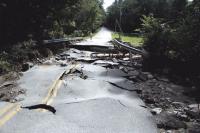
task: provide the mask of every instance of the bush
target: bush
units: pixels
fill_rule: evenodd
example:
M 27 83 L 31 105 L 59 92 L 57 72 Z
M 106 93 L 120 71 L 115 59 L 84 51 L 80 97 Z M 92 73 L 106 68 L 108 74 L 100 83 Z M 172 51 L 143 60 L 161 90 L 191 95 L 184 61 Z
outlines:
M 83 31 L 79 30 L 75 30 L 73 34 L 71 34 L 75 37 L 83 37 L 85 34 L 84 35 Z
M 177 53 L 177 57 L 176 60 L 177 60 L 183 64 L 182 69 L 184 69 L 184 71 L 191 75 L 196 75 L 196 76 L 200 74 L 200 66 L 198 62 L 199 62 L 200 58 L 200 17 L 200 1 L 194 1 L 187 9 L 186 18 L 185 16 L 184 21 L 181 21 L 180 25 L 177 29 L 176 36 L 177 43 L 176 44 L 175 49 Z
M 142 23 L 145 38 L 144 47 L 149 53 L 149 57 L 145 60 L 144 67 L 153 70 L 158 69 L 169 68 L 173 74 L 177 74 L 183 77 L 189 77 L 193 80 L 197 79 L 200 74 L 200 66 L 199 64 L 200 54 L 200 3 L 199 1 L 194 1 L 191 5 L 187 7 L 185 16 L 176 23 L 176 27 L 172 24 L 162 23 L 161 19 L 154 18 L 152 15 L 148 16 L 143 16 Z
M 53 56 L 53 52 L 48 48 L 42 48 L 41 47 L 40 52 L 43 57 L 48 57 Z
M 11 70 L 12 70 L 12 68 L 11 64 L 6 61 L 5 61 L 2 59 L 0 59 L 0 74 L 5 73 Z
M 173 55 L 173 45 L 175 41 L 174 37 L 174 33 L 170 26 L 166 24 L 162 24 L 160 19 L 155 18 L 151 15 L 149 16 L 143 16 L 142 23 L 143 21 L 142 27 L 143 25 L 144 37 L 144 47 L 149 53 L 149 57 L 144 61 L 145 63 L 144 67 L 149 69 L 162 68 L 167 67 L 169 59 L 172 58 L 174 58 L 175 55 Z
M 11 70 L 13 70 L 13 68 L 11 64 L 8 60 L 9 60 L 9 54 L 6 52 L 4 51 L 0 53 L 0 75 L 8 72 Z

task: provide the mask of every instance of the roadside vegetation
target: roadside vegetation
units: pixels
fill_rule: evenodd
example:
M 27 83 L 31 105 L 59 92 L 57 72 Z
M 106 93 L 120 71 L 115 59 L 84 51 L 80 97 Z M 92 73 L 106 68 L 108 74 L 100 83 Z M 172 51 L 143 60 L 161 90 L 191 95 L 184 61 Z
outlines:
M 120 35 L 121 36 L 121 40 L 124 42 L 131 43 L 129 44 L 135 47 L 139 47 L 143 46 L 143 41 L 144 43 L 143 37 L 136 35 L 127 34 L 124 34 Z M 119 39 L 119 34 L 120 33 L 112 33 L 112 38 L 115 39 Z
M 189 1 L 185 0 L 120 0 L 115 0 L 112 6 L 108 7 L 107 13 L 106 26 L 114 30 L 116 29 L 116 21 L 120 22 L 120 8 L 121 10 L 121 30 L 128 34 L 133 33 L 136 29 L 140 29 L 141 33 L 143 33 L 144 39 L 144 47 L 149 53 L 149 57 L 145 58 L 143 66 L 145 70 L 151 71 L 156 73 L 168 75 L 170 77 L 175 81 L 179 80 L 185 84 L 191 84 L 199 86 L 200 74 L 200 66 L 198 62 L 200 58 L 200 5 L 200 1 L 198 0 Z M 117 29 L 119 32 L 119 27 Z
M 103 0 L 60 0 L 58 1 L 52 0 L 3 0 L 0 3 L 0 56 L 0 74 L 5 73 L 11 70 L 19 70 L 18 67 L 20 68 L 22 64 L 28 61 L 36 60 L 37 58 L 42 57 L 51 56 L 55 49 L 45 48 L 42 43 L 44 41 L 42 40 L 51 39 L 78 37 L 84 37 L 96 32 L 105 20 L 105 12 L 103 8 Z
M 105 17 L 105 13 L 102 5 L 103 2 L 99 0 L 62 0 L 58 1 L 52 0 L 43 1 L 37 0 L 28 0 L 30 1 L 22 0 L 6 0 L 0 2 L 0 7 L 1 11 L 0 16 L 1 21 L 0 24 L 0 33 L 1 37 L 0 41 L 1 45 L 1 49 L 6 46 L 14 44 L 21 41 L 30 40 L 30 39 L 40 41 L 40 40 L 56 38 L 75 36 L 87 36 L 90 32 L 94 32 L 101 26 L 103 22 Z

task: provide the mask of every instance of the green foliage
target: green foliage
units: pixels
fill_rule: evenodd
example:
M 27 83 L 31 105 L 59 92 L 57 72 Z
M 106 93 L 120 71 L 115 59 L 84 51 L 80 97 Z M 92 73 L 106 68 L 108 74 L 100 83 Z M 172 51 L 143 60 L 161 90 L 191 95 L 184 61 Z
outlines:
M 82 32 L 86 32 L 93 31 L 98 28 L 102 24 L 105 14 L 103 9 L 101 0 L 1 0 L 0 3 L 0 42 L 1 46 L 0 49 L 9 45 L 7 44 L 12 44 L 26 40 L 32 39 L 35 40 L 40 40 L 47 39 L 64 37 L 71 34 L 75 31 L 79 30 Z
M 142 24 L 145 38 L 144 47 L 149 53 L 149 57 L 146 61 L 148 64 L 149 69 L 160 67 L 166 67 L 166 66 L 168 62 L 167 62 L 170 58 L 174 58 L 173 48 L 175 41 L 174 36 L 174 32 L 170 27 L 168 24 L 164 24 L 160 22 L 162 21 L 158 19 L 153 17 L 152 15 L 149 16 L 143 16 L 142 20 L 140 20 L 144 23 Z
M 200 58 L 200 5 L 200 1 L 194 1 L 192 4 L 184 8 L 185 12 L 184 16 L 180 15 L 180 19 L 176 19 L 176 23 L 163 23 L 167 20 L 162 20 L 155 18 L 152 16 L 144 16 L 142 20 L 143 31 L 145 32 L 145 42 L 144 46 L 148 52 L 149 50 L 150 56 L 147 62 L 149 68 L 161 68 L 168 67 L 174 70 L 172 72 L 178 73 L 182 75 L 196 75 L 200 74 L 199 66 L 200 66 L 198 62 Z
M 102 4 L 103 4 L 102 1 L 96 0 L 82 0 L 81 4 L 81 8 L 75 20 L 77 28 L 79 31 L 81 30 L 83 34 L 84 34 L 88 35 L 90 32 L 94 32 L 101 26 L 104 21 L 105 17 L 105 13 Z M 77 30 L 75 34 L 77 34 L 78 33 Z M 80 34 L 80 31 L 79 33 Z
M 11 64 L 7 61 L 6 61 L 8 56 L 7 53 L 3 52 L 1 53 L 0 54 L 0 74 L 3 73 L 7 72 L 11 70 L 12 70 L 12 68 Z
M 0 71 L 1 75 L 3 73 L 10 72 L 8 71 L 12 70 L 12 66 L 7 62 L 5 61 L 1 61 L 0 59 Z
M 123 31 L 130 33 L 139 28 L 143 30 L 144 36 L 144 47 L 149 53 L 149 58 L 146 59 L 146 63 L 149 69 L 158 68 L 164 68 L 168 67 L 178 71 L 181 73 L 188 73 L 192 71 L 187 68 L 191 68 L 193 72 L 194 71 L 198 71 L 195 66 L 199 66 L 195 64 L 200 57 L 200 40 L 199 42 L 200 34 L 200 17 L 199 0 L 195 0 L 189 4 L 187 0 L 122 0 L 116 0 L 111 7 L 109 7 L 107 14 L 107 19 L 106 23 L 108 27 L 114 29 L 117 27 L 113 24 L 117 19 L 119 22 L 121 16 L 121 25 Z M 181 66 L 182 69 L 177 69 Z M 120 8 L 121 10 L 121 14 L 120 16 Z
M 178 54 L 177 60 L 179 60 L 188 66 L 192 67 L 191 71 L 196 74 L 198 74 L 198 72 L 200 72 L 199 68 L 200 66 L 198 62 L 200 58 L 200 17 L 200 1 L 194 1 L 187 9 L 186 16 L 177 29 L 176 37 L 177 39 L 176 50 Z
M 122 17 L 121 25 L 124 32 L 132 32 L 136 29 L 141 27 L 142 22 L 141 21 L 142 16 L 144 15 L 148 16 L 148 15 L 152 14 L 157 18 L 164 19 L 165 21 L 169 21 L 172 23 L 184 15 L 185 6 L 187 5 L 187 0 L 127 0 L 119 1 L 121 0 L 116 0 L 113 4 L 113 5 L 108 8 L 107 15 L 107 19 L 106 23 L 109 28 L 115 29 L 115 25 L 113 24 L 116 20 L 120 21 L 120 7 L 121 9 L 121 19 Z
M 113 25 L 113 22 L 117 21 L 116 20 L 120 21 L 120 16 L 122 17 L 121 25 L 124 32 L 132 32 L 136 29 L 140 27 L 141 22 L 140 19 L 142 15 L 148 15 L 149 13 L 153 13 L 155 12 L 155 8 L 156 0 L 126 0 L 122 1 L 116 0 L 112 6 L 108 8 L 107 15 L 107 26 L 113 29 L 115 28 L 115 25 Z M 121 16 L 120 13 L 120 8 L 121 10 Z
M 174 33 L 173 31 L 169 25 L 164 23 L 161 23 L 161 20 L 158 19 L 153 17 L 154 16 L 143 16 L 143 19 L 141 19 L 143 28 L 142 28 L 144 32 L 145 40 L 144 46 L 152 55 L 156 56 L 160 56 L 162 55 L 167 56 L 168 54 L 168 52 L 167 51 L 169 47 L 173 46 L 174 40 L 173 35 L 174 37 Z

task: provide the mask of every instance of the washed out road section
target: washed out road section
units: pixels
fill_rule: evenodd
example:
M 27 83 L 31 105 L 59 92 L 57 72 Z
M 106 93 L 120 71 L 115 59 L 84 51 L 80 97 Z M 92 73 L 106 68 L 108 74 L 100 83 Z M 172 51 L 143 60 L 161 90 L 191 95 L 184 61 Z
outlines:
M 92 52 L 75 50 L 76 49 L 71 49 L 63 53 L 57 58 L 61 57 L 66 59 L 66 62 L 71 59 L 76 60 L 76 66 L 67 74 L 63 75 L 61 84 L 58 90 L 56 97 L 52 100 L 51 105 L 56 111 L 54 115 L 51 111 L 43 111 L 24 109 L 20 111 L 11 119 L 0 128 L 0 133 L 56 133 L 130 133 L 156 133 L 157 131 L 156 125 L 153 120 L 150 112 L 146 109 L 142 100 L 137 95 L 137 88 L 134 88 L 133 82 L 125 78 L 128 74 L 118 69 L 111 69 L 100 66 L 101 62 L 94 64 L 87 61 L 94 61 L 91 57 Z M 69 63 L 67 67 L 62 67 L 54 65 L 44 66 L 37 66 L 25 73 L 23 77 L 19 80 L 21 86 L 27 89 L 27 94 L 23 97 L 25 100 L 19 103 L 25 106 L 29 106 L 42 103 L 41 102 L 49 92 L 49 88 L 53 83 L 63 72 L 70 68 L 71 68 Z M 91 45 L 112 45 L 107 43 L 111 38 L 111 32 L 103 27 L 92 40 L 88 40 L 81 43 L 82 46 L 87 43 Z M 78 60 L 81 56 L 82 61 Z
M 26 95 L 21 95 L 20 98 L 24 98 L 26 100 L 21 101 L 21 104 L 24 106 L 39 104 L 41 103 L 48 93 L 49 90 L 52 86 L 55 80 L 57 80 L 62 74 L 65 70 L 66 69 L 59 66 L 53 65 L 42 65 L 40 66 L 36 66 L 28 71 L 24 73 L 24 74 L 20 80 L 18 81 L 20 86 L 21 87 L 26 89 Z

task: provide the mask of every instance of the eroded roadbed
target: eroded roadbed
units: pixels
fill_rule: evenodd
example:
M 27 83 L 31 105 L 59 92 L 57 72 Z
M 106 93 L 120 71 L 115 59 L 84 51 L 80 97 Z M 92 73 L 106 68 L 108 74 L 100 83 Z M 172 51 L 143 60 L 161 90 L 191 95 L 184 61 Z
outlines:
M 72 48 L 67 51 L 52 58 L 41 65 L 33 68 L 24 74 L 24 76 L 18 81 L 21 87 L 26 88 L 27 92 L 26 95 L 19 95 L 25 99 L 18 103 L 19 109 L 11 116 L 1 125 L 0 130 L 1 133 L 36 133 L 40 132 L 45 133 L 127 133 L 156 133 L 157 129 L 151 114 L 143 102 L 138 96 L 141 92 L 134 86 L 134 82 L 128 78 L 133 74 L 129 73 L 126 73 L 123 66 L 130 64 L 130 60 L 124 53 L 108 53 L 92 51 L 85 51 Z M 97 36 L 96 41 L 90 41 L 91 45 L 98 40 L 99 37 L 108 32 L 104 29 Z M 100 41 L 104 46 L 108 42 L 110 38 L 108 40 Z M 0 116 L 0 120 L 5 119 L 5 116 Z M 137 54 L 135 57 L 138 58 Z
M 51 60 L 51 65 L 34 68 L 25 74 L 19 81 L 22 87 L 27 88 L 27 92 L 28 97 L 25 96 L 25 100 L 20 103 L 24 107 L 10 120 L 2 127 L 0 129 L 1 132 L 11 131 L 9 133 L 41 132 L 45 133 L 61 132 L 59 133 L 67 132 L 74 133 L 81 132 L 92 133 L 90 132 L 100 133 L 104 132 L 113 133 L 139 133 L 156 133 L 156 127 L 148 110 L 143 106 L 145 106 L 141 99 L 137 95 L 137 88 L 134 87 L 134 83 L 125 77 L 129 76 L 117 67 L 116 62 L 94 58 L 91 57 L 92 52 L 82 51 L 72 49 L 65 52 Z M 45 112 L 42 104 L 41 106 L 42 101 L 48 92 L 48 84 L 52 83 L 53 79 L 50 77 L 59 77 L 53 80 L 62 80 L 55 95 L 52 91 L 53 99 L 50 101 L 45 104 L 51 104 Z M 66 67 L 53 66 L 61 60 L 66 62 Z M 31 125 L 31 128 L 26 129 L 27 125 Z M 82 61 L 78 60 L 82 56 Z M 89 59 L 91 63 L 87 63 Z M 67 73 L 63 73 L 68 69 Z M 54 72 L 55 76 L 51 76 Z M 52 108 L 55 109 L 52 113 Z M 73 67 L 71 67 L 73 63 Z M 111 68 L 107 67 L 111 66 Z M 39 110 L 43 109 L 43 111 Z

